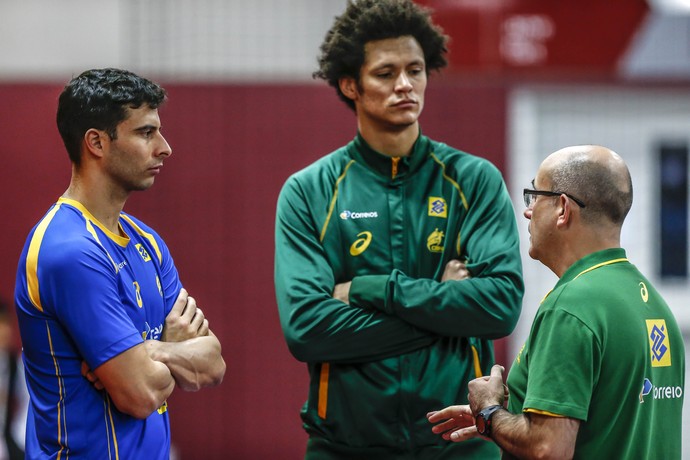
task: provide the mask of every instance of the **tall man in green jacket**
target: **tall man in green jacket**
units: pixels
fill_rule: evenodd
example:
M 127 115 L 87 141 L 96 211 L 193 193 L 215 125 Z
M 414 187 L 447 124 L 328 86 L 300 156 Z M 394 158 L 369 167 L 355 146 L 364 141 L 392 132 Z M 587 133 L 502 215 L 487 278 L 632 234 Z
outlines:
M 419 124 L 429 72 L 445 66 L 446 38 L 430 19 L 429 12 L 406 0 L 358 0 L 336 19 L 321 48 L 320 67 L 315 76 L 325 79 L 357 114 L 357 135 L 353 141 L 290 177 L 277 200 L 275 284 L 281 323 L 290 350 L 297 359 L 307 363 L 312 383 L 301 415 L 308 435 L 307 459 L 401 459 L 490 458 L 499 456 L 496 446 L 480 440 L 459 444 L 449 443 L 431 434 L 425 416 L 432 408 L 467 400 L 467 382 L 488 372 L 494 360 L 491 340 L 511 334 L 518 318 L 523 291 L 517 229 L 512 205 L 499 170 L 487 161 L 421 135 Z

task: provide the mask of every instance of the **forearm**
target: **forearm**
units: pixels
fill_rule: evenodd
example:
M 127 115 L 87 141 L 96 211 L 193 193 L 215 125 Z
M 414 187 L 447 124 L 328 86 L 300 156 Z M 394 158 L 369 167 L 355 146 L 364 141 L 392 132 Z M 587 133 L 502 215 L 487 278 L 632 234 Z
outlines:
M 223 380 L 226 366 L 221 354 L 221 346 L 216 336 L 211 333 L 207 336 L 199 337 L 179 342 L 147 341 L 147 350 L 151 359 L 163 363 L 169 370 L 178 386 L 187 391 L 196 391 L 202 388 L 217 385 Z
M 297 359 L 304 362 L 368 362 L 402 354 L 423 347 L 435 340 L 434 336 L 392 316 L 350 305 L 329 297 L 325 297 L 317 302 L 305 298 L 291 304 L 283 304 L 280 300 L 282 326 L 289 349 Z
M 305 362 L 368 362 L 402 354 L 423 347 L 436 340 L 435 336 L 391 315 L 361 308 L 333 297 L 338 262 L 329 258 L 321 241 L 322 225 L 314 221 L 310 194 L 304 195 L 297 182 L 291 180 L 280 195 L 276 220 L 275 265 L 275 289 L 281 325 L 288 347 L 296 359 Z
M 491 438 L 507 453 L 520 459 L 568 459 L 573 457 L 575 441 L 580 421 L 564 417 L 543 416 L 534 414 L 523 414 L 515 415 L 505 410 L 500 410 L 492 417 L 492 425 Z
M 511 334 L 519 316 L 523 289 L 519 272 L 493 273 L 458 281 L 441 282 L 430 279 L 415 279 L 395 270 L 390 277 L 361 277 L 353 279 L 353 287 L 351 291 L 351 301 L 360 303 L 366 307 L 384 311 L 417 327 L 441 336 L 471 336 L 489 338 L 498 338 Z M 387 284 L 384 289 L 373 288 L 369 293 L 363 293 L 362 287 L 369 289 L 373 283 L 369 282 L 365 278 L 384 279 Z
M 162 363 L 151 359 L 147 353 L 147 348 L 144 343 L 134 347 L 120 354 L 93 370 L 94 377 L 88 379 L 97 386 L 95 388 L 104 388 L 119 411 L 140 419 L 144 419 L 163 404 L 175 388 L 175 381 L 168 367 Z M 130 369 L 138 369 L 133 374 Z

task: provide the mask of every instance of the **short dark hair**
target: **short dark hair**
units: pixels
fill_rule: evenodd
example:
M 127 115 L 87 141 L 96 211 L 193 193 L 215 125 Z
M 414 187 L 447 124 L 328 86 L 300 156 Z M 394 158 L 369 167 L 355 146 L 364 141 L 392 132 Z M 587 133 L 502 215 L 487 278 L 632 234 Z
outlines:
M 565 191 L 577 197 L 587 206 L 581 210 L 582 220 L 591 224 L 600 223 L 602 218 L 606 218 L 611 222 L 618 225 L 622 225 L 632 205 L 633 199 L 633 187 L 631 177 L 628 169 L 620 170 L 614 170 L 602 162 L 594 161 L 584 153 L 580 153 L 559 164 L 551 172 L 551 177 L 553 190 Z
M 85 132 L 92 128 L 106 131 L 111 138 L 116 139 L 116 126 L 128 117 L 127 109 L 140 107 L 144 104 L 156 110 L 166 99 L 166 91 L 157 84 L 126 70 L 106 68 L 87 70 L 71 80 L 65 87 L 59 98 L 57 114 L 57 126 L 71 161 L 78 167 L 81 161 L 80 154 L 81 143 Z
M 359 81 L 360 71 L 365 59 L 365 44 L 371 41 L 408 36 L 414 37 L 423 50 L 427 74 L 432 70 L 438 70 L 448 65 L 445 57 L 448 38 L 440 27 L 432 23 L 430 11 L 408 0 L 348 0 L 347 8 L 343 14 L 335 18 L 335 22 L 327 33 L 320 47 L 321 54 L 318 58 L 319 69 L 313 73 L 313 77 L 323 79 L 336 89 L 338 95 L 350 108 L 354 109 L 354 102 L 343 94 L 339 87 L 339 80 L 343 77 L 351 77 Z

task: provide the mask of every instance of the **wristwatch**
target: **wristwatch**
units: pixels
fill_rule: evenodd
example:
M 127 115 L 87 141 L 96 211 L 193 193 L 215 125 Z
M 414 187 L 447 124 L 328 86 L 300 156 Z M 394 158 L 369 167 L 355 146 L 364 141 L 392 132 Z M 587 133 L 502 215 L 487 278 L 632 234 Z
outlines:
M 504 407 L 501 405 L 493 405 L 485 408 L 480 411 L 475 418 L 475 424 L 479 434 L 486 437 L 490 437 L 491 433 L 491 425 L 492 427 L 491 419 L 496 411 Z

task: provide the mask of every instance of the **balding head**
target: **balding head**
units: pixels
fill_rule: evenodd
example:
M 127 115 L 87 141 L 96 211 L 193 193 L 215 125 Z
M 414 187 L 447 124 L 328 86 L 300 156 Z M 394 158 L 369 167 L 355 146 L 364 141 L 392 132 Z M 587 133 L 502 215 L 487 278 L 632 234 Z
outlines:
M 594 145 L 582 145 L 563 148 L 555 152 L 545 159 L 540 168 L 540 172 L 550 180 L 552 191 L 560 191 L 568 193 L 580 199 L 586 205 L 581 211 L 583 222 L 591 224 L 605 223 L 605 219 L 618 226 L 622 225 L 625 218 L 631 207 L 633 195 L 631 177 L 625 162 L 617 153 L 605 147 Z

